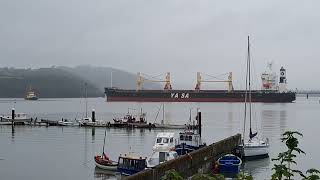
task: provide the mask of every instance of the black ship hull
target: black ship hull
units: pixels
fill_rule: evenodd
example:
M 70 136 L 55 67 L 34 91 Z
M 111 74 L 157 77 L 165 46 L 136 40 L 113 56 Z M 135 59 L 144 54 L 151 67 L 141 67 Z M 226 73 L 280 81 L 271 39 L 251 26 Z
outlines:
M 134 90 L 129 90 L 110 88 L 105 88 L 105 93 L 107 97 L 107 101 L 122 101 L 145 102 L 244 102 L 245 98 L 245 91 L 234 91 L 230 92 L 222 90 L 202 90 L 198 91 L 190 90 L 142 90 L 138 91 Z M 289 92 L 281 93 L 274 91 L 252 91 L 252 102 L 260 102 L 281 103 L 285 103 L 292 102 L 296 100 L 296 94 L 293 92 Z

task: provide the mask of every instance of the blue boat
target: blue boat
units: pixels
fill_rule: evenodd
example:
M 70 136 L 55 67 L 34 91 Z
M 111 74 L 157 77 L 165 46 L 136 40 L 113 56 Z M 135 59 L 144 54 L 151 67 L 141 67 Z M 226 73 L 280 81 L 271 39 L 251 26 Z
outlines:
M 146 165 L 146 158 L 131 156 L 132 155 L 127 155 L 125 154 L 124 156 L 120 155 L 118 161 L 118 165 L 117 170 L 120 174 L 127 175 L 129 176 L 144 170 L 147 166 Z
M 242 160 L 238 157 L 232 154 L 227 154 L 218 159 L 219 172 L 224 175 L 228 175 L 237 174 L 240 172 L 240 168 L 242 163 Z
M 197 114 L 196 119 L 198 122 L 198 130 L 191 128 L 188 129 L 183 132 L 180 132 L 179 135 L 178 141 L 175 147 L 175 149 L 178 154 L 179 155 L 183 155 L 206 146 L 206 143 L 202 142 L 201 135 L 201 113 L 199 109 L 198 110 L 198 116 Z M 191 110 L 190 112 L 190 122 L 191 120 Z
M 179 137 L 177 145 L 176 144 L 175 149 L 178 154 L 178 155 L 182 155 L 186 154 L 203 147 L 207 145 L 206 144 L 202 142 L 201 137 L 198 133 L 191 131 L 185 130 L 187 131 L 181 132 L 179 133 Z

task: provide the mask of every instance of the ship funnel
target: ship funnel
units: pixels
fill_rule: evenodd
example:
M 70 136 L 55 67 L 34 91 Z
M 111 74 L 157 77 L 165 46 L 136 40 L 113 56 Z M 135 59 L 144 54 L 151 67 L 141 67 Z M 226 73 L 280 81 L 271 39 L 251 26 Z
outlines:
M 279 87 L 279 92 L 287 92 L 287 86 L 286 88 L 287 84 L 286 73 L 286 69 L 285 69 L 282 67 L 281 66 L 280 72 Z

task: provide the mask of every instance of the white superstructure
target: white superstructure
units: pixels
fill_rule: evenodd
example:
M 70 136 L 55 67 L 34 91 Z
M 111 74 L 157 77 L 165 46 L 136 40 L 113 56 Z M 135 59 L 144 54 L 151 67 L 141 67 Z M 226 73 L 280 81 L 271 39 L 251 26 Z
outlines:
M 278 86 L 277 79 L 278 79 L 277 75 L 273 70 L 272 68 L 273 64 L 272 62 L 269 62 L 267 66 L 267 67 L 266 71 L 262 73 L 261 77 L 262 83 L 262 88 L 260 89 L 265 90 L 278 90 Z
M 158 133 L 156 139 L 155 143 L 153 147 L 153 151 L 168 150 L 169 150 L 175 147 L 175 140 L 174 133 L 172 132 L 161 132 L 163 133 Z
M 175 140 L 174 133 L 172 132 L 161 132 L 163 133 L 158 133 L 156 139 L 155 143 L 152 149 L 153 149 L 153 151 L 151 155 L 146 159 L 147 165 L 148 168 L 152 168 L 159 164 L 163 163 L 163 162 L 171 160 L 178 157 L 178 155 L 176 151 L 174 150 L 175 146 Z

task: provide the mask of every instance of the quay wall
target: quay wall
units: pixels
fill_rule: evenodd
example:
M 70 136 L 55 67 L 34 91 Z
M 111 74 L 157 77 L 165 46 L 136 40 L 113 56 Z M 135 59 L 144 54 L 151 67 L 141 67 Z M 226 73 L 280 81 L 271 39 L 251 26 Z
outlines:
M 212 171 L 213 167 L 213 162 L 217 160 L 220 157 L 228 153 L 232 153 L 241 142 L 241 137 L 240 133 L 235 135 L 227 138 L 200 149 L 192 152 L 189 154 L 181 156 L 173 160 L 168 161 L 161 164 L 152 169 L 147 169 L 138 173 L 133 175 L 126 178 L 128 180 L 158 180 L 164 175 L 166 171 L 174 169 L 184 176 L 186 178 L 191 176 L 199 172 L 208 173 L 206 172 Z

